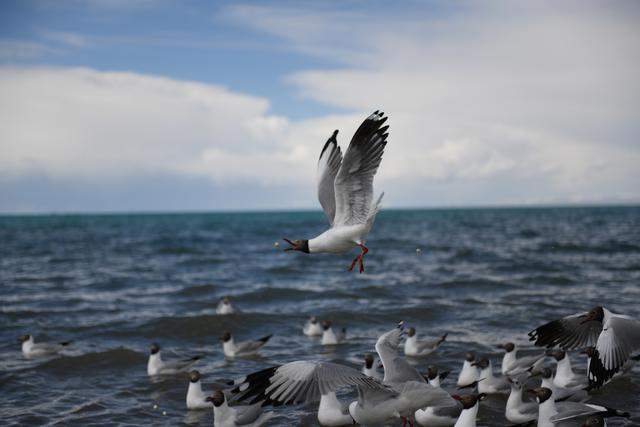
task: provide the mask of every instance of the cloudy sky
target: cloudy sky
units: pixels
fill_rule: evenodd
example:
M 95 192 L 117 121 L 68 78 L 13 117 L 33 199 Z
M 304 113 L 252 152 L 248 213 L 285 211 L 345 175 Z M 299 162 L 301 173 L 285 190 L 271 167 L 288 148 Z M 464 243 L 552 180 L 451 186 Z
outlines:
M 386 207 L 620 203 L 640 203 L 640 2 L 450 2 L 328 1 L 206 2 L 167 0 L 1 1 L 0 5 L 0 212 L 154 211 L 316 208 L 314 180 L 318 151 L 335 128 L 340 130 L 339 141 L 345 148 L 358 123 L 374 109 L 383 109 L 390 117 L 390 141 L 374 186 L 386 192 Z

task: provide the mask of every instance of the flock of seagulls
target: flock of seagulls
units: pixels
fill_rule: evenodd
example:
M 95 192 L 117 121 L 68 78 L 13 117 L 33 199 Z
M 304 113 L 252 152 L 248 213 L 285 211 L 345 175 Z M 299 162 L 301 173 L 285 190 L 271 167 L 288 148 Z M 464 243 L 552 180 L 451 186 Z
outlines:
M 188 410 L 213 410 L 214 426 L 262 426 L 276 414 L 264 408 L 269 406 L 292 405 L 317 405 L 317 419 L 322 426 L 383 425 L 399 421 L 408 426 L 447 427 L 475 427 L 480 404 L 490 395 L 507 395 L 504 415 L 508 423 L 541 427 L 564 426 L 604 427 L 608 417 L 630 417 L 629 412 L 592 402 L 592 391 L 625 374 L 640 357 L 632 355 L 640 348 L 640 322 L 629 317 L 614 314 L 600 306 L 588 312 L 552 321 L 529 332 L 529 338 L 536 345 L 549 348 L 534 355 L 520 356 L 516 344 L 509 342 L 497 346 L 504 351 L 500 371 L 495 372 L 491 359 L 468 352 L 465 356 L 453 390 L 449 391 L 445 387 L 450 371 L 431 366 L 422 374 L 409 360 L 428 357 L 446 342 L 447 333 L 433 340 L 418 341 L 415 328 L 406 328 L 403 322 L 380 336 L 375 343 L 375 353 L 365 353 L 362 369 L 322 360 L 300 360 L 269 367 L 234 380 L 214 383 L 210 392 L 203 390 L 200 372 L 192 368 L 201 360 L 198 356 L 185 359 L 163 360 L 159 344 L 153 343 L 149 349 L 147 373 L 150 377 L 188 374 L 186 405 Z M 228 331 L 221 338 L 224 356 L 230 358 L 255 355 L 269 341 L 270 335 L 254 341 L 235 342 Z M 337 345 L 341 334 L 332 331 L 331 323 L 313 316 L 301 328 L 303 335 L 319 338 L 324 345 Z M 24 356 L 30 358 L 52 355 L 63 351 L 70 343 L 36 343 L 30 334 L 20 337 Z M 587 375 L 578 374 L 572 366 L 569 350 L 579 347 L 580 342 L 587 346 L 580 352 L 588 357 Z M 338 396 L 346 389 L 355 389 L 356 397 L 350 401 Z M 237 313 L 229 298 L 220 301 L 232 313 Z M 332 341 L 324 342 L 328 334 Z
M 213 410 L 214 425 L 224 427 L 263 425 L 275 415 L 265 407 L 285 405 L 317 405 L 317 420 L 323 426 L 359 425 L 381 425 L 401 421 L 403 425 L 475 427 L 480 404 L 490 395 L 506 395 L 505 417 L 510 423 L 543 427 L 565 424 L 593 427 L 605 426 L 608 417 L 629 417 L 629 413 L 592 402 L 591 391 L 599 388 L 628 371 L 638 358 L 632 353 L 640 349 L 640 322 L 627 316 L 615 314 L 601 306 L 589 311 L 554 320 L 529 332 L 530 341 L 547 350 L 538 354 L 522 356 L 513 341 L 498 345 L 504 352 L 499 373 L 495 372 L 491 359 L 470 352 L 466 354 L 456 381 L 457 389 L 452 393 L 444 388 L 449 373 L 431 365 L 423 375 L 406 358 L 427 357 L 446 343 L 447 333 L 430 340 L 419 340 L 414 327 L 405 328 L 404 321 L 380 336 L 375 343 L 375 351 L 364 356 L 362 369 L 320 360 L 301 360 L 269 367 L 234 380 L 215 384 L 211 392 L 203 391 L 200 372 L 193 369 L 201 357 L 164 361 L 159 344 L 151 344 L 147 366 L 148 376 L 188 374 L 186 405 L 189 410 Z M 355 248 L 361 249 L 348 268 L 365 272 L 364 257 L 369 251 L 364 241 L 373 225 L 383 194 L 374 199 L 373 180 L 381 161 L 388 135 L 387 117 L 378 110 L 364 120 L 355 133 L 344 156 L 337 142 L 336 130 L 323 147 L 318 163 L 318 198 L 331 227 L 313 239 L 285 240 L 290 246 L 284 250 L 307 253 L 344 253 Z M 302 327 L 303 334 L 309 337 L 319 337 L 323 345 L 337 345 L 348 340 L 346 328 L 334 328 L 331 321 L 311 317 Z M 255 340 L 236 341 L 229 331 L 220 336 L 224 357 L 232 358 L 256 355 L 269 341 L 271 334 Z M 27 358 L 58 354 L 70 343 L 36 343 L 30 334 L 20 338 L 23 355 Z M 587 376 L 578 375 L 573 369 L 568 351 L 579 350 L 588 357 Z M 229 298 L 222 298 L 215 311 L 222 316 L 237 312 Z M 346 389 L 355 390 L 357 397 L 344 401 L 341 393 Z M 545 363 L 550 359 L 555 361 L 555 369 Z

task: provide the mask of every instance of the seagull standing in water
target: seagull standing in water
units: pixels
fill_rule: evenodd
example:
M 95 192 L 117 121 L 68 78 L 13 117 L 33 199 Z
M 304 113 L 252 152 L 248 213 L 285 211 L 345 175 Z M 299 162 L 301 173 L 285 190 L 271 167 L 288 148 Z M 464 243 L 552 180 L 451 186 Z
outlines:
M 358 263 L 360 273 L 364 273 L 364 257 L 369 250 L 365 245 L 365 238 L 371 229 L 380 206 L 384 192 L 374 202 L 373 189 L 373 179 L 380 164 L 387 141 L 389 125 L 383 126 L 387 119 L 383 112 L 375 111 L 360 126 L 355 133 L 343 158 L 336 139 L 337 129 L 323 147 L 318 164 L 317 180 L 319 201 L 332 228 L 311 239 L 295 240 L 283 239 L 292 246 L 284 251 L 300 251 L 306 253 L 344 253 L 357 246 L 361 250 L 349 267 L 350 272 Z

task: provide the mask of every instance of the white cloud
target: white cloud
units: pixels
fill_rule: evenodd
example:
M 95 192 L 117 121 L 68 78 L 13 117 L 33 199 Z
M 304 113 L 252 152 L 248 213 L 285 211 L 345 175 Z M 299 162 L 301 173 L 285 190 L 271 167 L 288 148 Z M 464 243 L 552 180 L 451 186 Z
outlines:
M 458 182 L 473 187 L 494 181 L 498 188 L 506 178 L 514 188 L 526 181 L 538 180 L 540 191 L 511 195 L 506 202 L 515 203 L 555 200 L 566 201 L 640 200 L 640 142 L 640 84 L 635 76 L 640 75 L 640 33 L 636 26 L 640 8 L 630 3 L 614 10 L 595 3 L 511 3 L 508 8 L 499 3 L 469 3 L 434 11 L 431 3 L 421 10 L 377 10 L 373 8 L 341 13 L 319 7 L 300 8 L 253 6 L 234 6 L 229 13 L 236 20 L 282 38 L 292 49 L 332 59 L 344 68 L 306 70 L 287 77 L 304 97 L 339 108 L 363 112 L 382 107 L 390 112 L 391 135 L 380 181 L 409 186 L 417 179 L 427 186 L 440 186 L 445 182 Z M 505 202 L 497 193 L 483 189 L 486 203 Z M 438 204 L 439 200 L 422 200 L 422 204 Z

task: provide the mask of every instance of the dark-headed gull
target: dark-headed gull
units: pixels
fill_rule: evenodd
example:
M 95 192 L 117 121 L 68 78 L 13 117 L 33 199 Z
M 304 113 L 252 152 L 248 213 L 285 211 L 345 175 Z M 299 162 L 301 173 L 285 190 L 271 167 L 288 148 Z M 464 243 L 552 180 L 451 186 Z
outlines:
M 312 337 L 315 336 L 321 336 L 323 333 L 323 328 L 318 320 L 315 316 L 311 316 L 308 321 L 304 324 L 303 331 L 304 335 Z
M 479 371 L 477 367 L 473 364 L 476 358 L 475 353 L 471 352 L 467 352 L 465 355 L 465 360 L 461 371 L 458 376 L 457 385 L 461 387 L 465 387 L 471 385 L 479 379 Z
M 497 347 L 505 350 L 505 354 L 502 361 L 501 370 L 502 374 L 508 376 L 518 375 L 529 371 L 533 369 L 537 369 L 541 368 L 546 354 L 541 354 L 519 357 L 517 357 L 517 353 L 518 349 L 515 344 L 511 342 L 502 344 Z
M 207 398 L 208 396 L 203 392 L 201 382 L 200 380 L 201 378 L 199 371 L 194 370 L 189 373 L 189 384 L 187 392 L 186 400 L 186 404 L 188 409 L 206 409 L 211 408 L 212 404 Z
M 225 296 L 225 297 L 221 298 L 221 299 L 218 304 L 216 310 L 216 314 L 221 315 L 234 314 L 236 311 L 230 300 L 230 298 Z
M 589 385 L 586 376 L 574 373 L 572 367 L 569 355 L 566 351 L 560 350 L 548 350 L 547 355 L 552 357 L 557 361 L 556 372 L 553 381 L 554 385 L 561 388 L 569 388 L 580 387 L 585 388 Z
M 153 343 L 150 348 L 150 353 L 148 361 L 147 370 L 149 376 L 162 375 L 171 375 L 186 371 L 198 361 L 202 357 L 196 356 L 188 359 L 172 361 L 164 361 L 161 357 L 159 344 Z
M 479 407 L 479 403 L 486 398 L 486 395 L 481 393 L 482 394 L 474 395 L 454 396 L 455 399 L 461 402 L 463 409 L 454 426 L 455 427 L 476 427 L 476 420 Z
M 567 400 L 579 402 L 588 400 L 589 396 L 586 390 L 586 385 L 569 388 L 557 386 L 554 382 L 554 373 L 550 368 L 544 367 L 531 377 L 540 376 L 542 378 L 540 387 L 545 387 L 552 390 L 555 400 L 558 401 Z
M 323 330 L 321 342 L 322 345 L 336 345 L 345 341 L 346 339 L 346 328 L 343 328 L 337 331 L 337 332 L 333 330 L 331 321 L 327 320 L 322 322 L 322 326 Z
M 480 370 L 480 376 L 481 380 L 477 382 L 478 392 L 486 394 L 508 394 L 510 390 L 510 386 L 507 380 L 507 378 L 500 375 L 494 375 L 493 369 L 491 361 L 487 358 L 482 358 L 477 361 L 472 363 L 472 365 L 478 367 Z
M 406 356 L 410 356 L 419 357 L 426 356 L 432 353 L 446 340 L 447 334 L 445 334 L 435 339 L 429 340 L 418 340 L 417 337 L 415 328 L 411 327 L 407 329 L 407 336 L 404 347 L 404 352 Z
M 362 369 L 362 373 L 366 375 L 374 378 L 382 381 L 383 375 L 379 372 L 377 364 L 375 364 L 375 359 L 373 355 L 367 352 L 364 359 L 364 365 Z
M 553 393 L 550 388 L 541 387 L 528 391 L 534 394 L 539 405 L 537 427 L 554 427 L 559 422 L 592 415 L 599 415 L 607 417 L 613 416 L 629 418 L 631 414 L 619 410 L 595 404 L 574 402 L 556 402 L 553 397 Z
M 505 408 L 505 418 L 509 421 L 515 424 L 523 424 L 531 422 L 537 419 L 538 411 L 537 402 L 523 401 L 523 385 L 518 379 L 514 378 L 513 379 L 509 378 L 508 380 L 511 386 L 511 390 Z
M 250 340 L 236 343 L 230 332 L 226 331 L 220 338 L 223 348 L 223 352 L 226 357 L 230 358 L 255 355 L 257 354 L 261 347 L 265 345 L 268 340 L 273 336 L 271 335 L 265 336 L 256 340 Z
M 263 412 L 262 407 L 262 401 L 251 405 L 239 406 L 229 406 L 225 395 L 221 390 L 216 390 L 207 400 L 213 403 L 214 423 L 215 427 L 237 427 L 241 426 L 248 427 L 256 427 L 261 426 L 274 416 L 273 412 Z
M 28 358 L 53 355 L 60 352 L 71 343 L 70 342 L 50 343 L 36 343 L 32 335 L 28 334 L 20 337 L 21 347 L 23 355 Z
M 317 176 L 318 198 L 331 226 L 328 230 L 311 239 L 295 240 L 283 239 L 292 246 L 286 249 L 308 253 L 344 253 L 358 246 L 362 251 L 349 266 L 350 272 L 358 262 L 360 273 L 364 272 L 364 257 L 368 250 L 365 244 L 365 239 L 373 225 L 383 194 L 374 201 L 373 180 L 381 161 L 388 135 L 388 125 L 383 126 L 387 119 L 382 112 L 374 111 L 360 126 L 356 131 L 343 158 L 336 139 L 337 129 L 324 146 L 319 159 Z
M 588 376 L 590 386 L 596 388 L 601 386 L 612 378 L 623 366 L 631 356 L 632 351 L 640 349 L 640 322 L 627 316 L 613 313 L 602 306 L 598 306 L 587 312 L 579 313 L 555 320 L 537 328 L 529 333 L 530 340 L 535 341 L 535 345 L 550 347 L 558 346 L 565 350 L 595 346 L 594 355 L 590 358 Z

